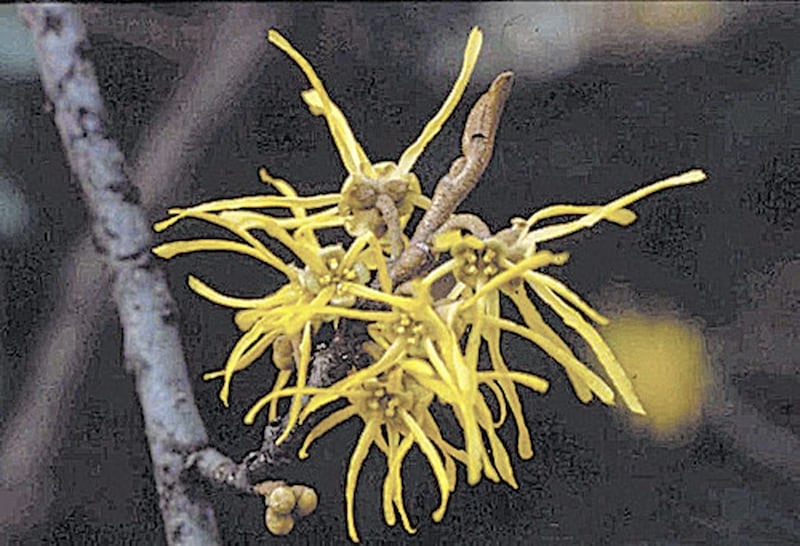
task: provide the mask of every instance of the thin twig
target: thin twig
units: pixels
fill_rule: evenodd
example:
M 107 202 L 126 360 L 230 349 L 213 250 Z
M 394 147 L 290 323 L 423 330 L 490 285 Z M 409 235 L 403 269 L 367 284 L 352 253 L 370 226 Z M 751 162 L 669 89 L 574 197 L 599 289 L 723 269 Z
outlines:
M 453 161 L 448 173 L 440 179 L 434 191 L 431 205 L 418 224 L 409 244 L 392 268 L 391 275 L 396 284 L 400 284 L 415 274 L 426 259 L 431 238 L 440 226 L 449 219 L 458 206 L 473 188 L 485 170 L 491 158 L 496 134 L 505 103 L 510 93 L 513 79 L 513 72 L 503 72 L 495 78 L 490 87 L 478 100 L 469 113 L 461 141 L 462 156 Z
M 365 356 L 361 350 L 361 344 L 365 339 L 354 330 L 352 322 L 342 321 L 329 346 L 320 347 L 313 358 L 307 385 L 311 387 L 327 387 L 343 377 L 351 366 L 360 364 L 360 360 Z M 264 469 L 268 467 L 273 470 L 275 466 L 291 461 L 299 446 L 299 440 L 303 435 L 298 433 L 306 424 L 292 431 L 287 440 L 279 445 L 275 442 L 288 424 L 288 414 L 265 426 L 263 442 L 259 450 L 250 453 L 245 457 L 235 475 L 246 473 L 250 478 L 251 483 L 260 479 Z
M 401 254 L 402 248 L 402 233 L 401 224 L 397 208 L 391 198 L 387 194 L 382 193 L 377 196 L 375 205 L 387 227 L 386 232 L 389 238 L 391 259 L 396 259 Z
M 254 493 L 252 485 L 249 479 L 247 466 L 236 464 L 231 458 L 212 447 L 205 447 L 190 454 L 186 460 L 185 471 L 195 470 L 207 480 L 215 484 L 231 487 L 245 493 Z
M 491 232 L 489 228 L 479 216 L 469 213 L 455 214 L 448 219 L 436 230 L 435 234 L 442 233 L 455 229 L 466 230 L 480 239 L 486 239 L 491 236 Z

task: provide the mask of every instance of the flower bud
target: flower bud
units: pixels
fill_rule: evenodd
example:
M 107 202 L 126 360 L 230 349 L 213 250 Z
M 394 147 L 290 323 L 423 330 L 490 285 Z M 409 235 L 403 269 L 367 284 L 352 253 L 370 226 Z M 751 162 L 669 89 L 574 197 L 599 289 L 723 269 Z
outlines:
M 301 517 L 305 517 L 312 513 L 316 508 L 318 504 L 318 496 L 315 490 L 309 487 L 301 485 L 296 485 L 291 488 L 297 500 L 296 509 L 297 514 Z
M 270 533 L 279 536 L 286 535 L 291 532 L 294 526 L 294 520 L 289 514 L 281 514 L 274 511 L 272 507 L 268 507 L 266 511 L 265 520 L 266 526 Z
M 295 507 L 296 501 L 296 497 L 291 488 L 287 486 L 279 486 L 273 490 L 269 497 L 268 503 L 269 507 L 277 513 L 284 514 L 288 514 Z

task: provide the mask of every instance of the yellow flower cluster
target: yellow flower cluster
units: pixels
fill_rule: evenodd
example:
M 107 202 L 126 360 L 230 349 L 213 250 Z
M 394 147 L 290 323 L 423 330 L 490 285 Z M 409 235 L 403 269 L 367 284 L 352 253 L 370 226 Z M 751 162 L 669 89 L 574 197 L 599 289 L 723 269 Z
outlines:
M 277 442 L 282 443 L 299 422 L 340 400 L 346 404 L 321 419 L 308 434 L 298 456 L 305 458 L 311 442 L 356 415 L 365 424 L 351 456 L 345 490 L 349 537 L 358 542 L 354 513 L 354 497 L 359 472 L 373 444 L 386 457 L 387 469 L 383 489 L 383 507 L 386 524 L 395 525 L 398 513 L 406 531 L 414 532 L 403 503 L 401 469 L 405 456 L 416 445 L 427 458 L 442 496 L 432 519 L 440 522 L 456 484 L 457 463 L 465 464 L 468 484 L 476 484 L 482 476 L 517 487 L 509 454 L 496 432 L 511 412 L 518 431 L 517 452 L 523 459 L 533 456 L 531 441 L 516 388 L 519 384 L 544 394 L 548 381 L 505 362 L 501 348 L 501 334 L 507 331 L 532 341 L 563 366 L 579 399 L 587 403 L 595 395 L 606 404 L 614 404 L 617 393 L 632 412 L 644 413 L 627 375 L 592 324 L 607 322 L 567 286 L 542 270 L 566 263 L 567 254 L 540 249 L 541 244 L 607 220 L 625 226 L 636 220 L 628 205 L 660 189 L 702 181 L 706 175 L 696 170 L 658 182 L 602 206 L 555 205 L 542 209 L 527 219 L 514 219 L 509 228 L 483 238 L 456 228 L 439 234 L 432 243 L 438 266 L 399 286 L 393 286 L 389 264 L 398 254 L 396 230 L 400 230 L 400 245 L 408 243 L 404 231 L 414 208 L 431 206 L 411 168 L 458 104 L 477 59 L 483 35 L 476 27 L 470 34 L 460 75 L 442 107 L 397 162 L 371 163 L 308 61 L 273 29 L 268 39 L 296 62 L 312 86 L 301 94 L 312 114 L 324 117 L 348 174 L 339 193 L 300 197 L 288 183 L 260 170 L 261 179 L 279 193 L 209 202 L 185 209 L 170 209 L 170 217 L 154 226 L 160 232 L 183 218 L 195 218 L 225 228 L 239 239 L 196 239 L 164 243 L 153 250 L 164 259 L 188 252 L 226 250 L 256 258 L 286 276 L 286 284 L 274 293 L 254 300 L 223 295 L 191 275 L 188 286 L 211 301 L 237 310 L 234 320 L 243 333 L 222 369 L 205 375 L 205 379 L 223 379 L 220 398 L 227 406 L 232 378 L 272 348 L 272 361 L 279 371 L 271 391 L 253 405 L 244 420 L 250 425 L 267 405 L 269 419 L 275 419 L 279 399 L 291 398 L 287 424 Z M 323 323 L 337 325 L 341 319 L 365 322 L 370 340 L 363 347 L 374 361 L 328 387 L 307 386 L 313 337 Z M 550 308 L 585 340 L 598 358 L 611 385 L 582 362 L 541 316 L 532 297 Z M 450 408 L 463 434 L 460 442 L 446 440 L 430 408 L 435 403 Z M 292 252 L 297 263 L 282 260 L 257 237 L 262 234 Z M 319 230 L 342 229 L 340 244 L 322 247 L 317 239 Z M 501 295 L 516 305 L 524 325 L 501 316 Z M 493 414 L 483 392 L 494 393 L 500 414 Z M 542 220 L 570 216 L 576 219 L 540 226 Z M 479 356 L 485 343 L 491 362 L 483 365 Z

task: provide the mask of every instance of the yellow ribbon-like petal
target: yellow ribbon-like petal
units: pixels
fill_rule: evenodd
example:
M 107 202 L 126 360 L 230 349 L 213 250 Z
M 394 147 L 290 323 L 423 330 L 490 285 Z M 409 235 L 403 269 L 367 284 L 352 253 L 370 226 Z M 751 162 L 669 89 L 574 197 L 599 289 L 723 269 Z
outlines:
M 302 97 L 313 114 L 324 116 L 346 169 L 351 174 L 365 175 L 375 178 L 371 163 L 353 133 L 343 113 L 332 101 L 326 91 L 322 82 L 309 62 L 280 34 L 274 30 L 270 30 L 268 34 L 268 40 L 285 53 L 299 66 L 314 89 L 302 92 Z
M 460 73 L 450 93 L 435 116 L 428 122 L 417 139 L 403 153 L 398 163 L 399 172 L 409 173 L 420 155 L 428 144 L 439 132 L 458 104 L 465 90 L 470 77 L 474 69 L 482 44 L 482 33 L 478 27 L 472 27 L 467 43 Z
M 702 170 L 696 169 L 654 183 L 627 194 L 611 202 L 576 220 L 544 227 L 531 231 L 525 238 L 526 244 L 531 245 L 569 235 L 582 229 L 590 228 L 602 220 L 612 218 L 619 223 L 619 211 L 631 204 L 659 191 L 673 187 L 701 182 L 706 179 L 706 175 Z M 623 216 L 623 226 L 625 220 Z

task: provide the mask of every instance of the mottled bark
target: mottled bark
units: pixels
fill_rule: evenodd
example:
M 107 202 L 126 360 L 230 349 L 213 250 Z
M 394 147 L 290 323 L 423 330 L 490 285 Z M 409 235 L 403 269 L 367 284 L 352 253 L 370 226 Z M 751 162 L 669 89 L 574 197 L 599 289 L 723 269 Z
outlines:
M 139 190 L 129 179 L 125 170 L 125 160 L 115 141 L 109 137 L 104 122 L 105 112 L 93 66 L 87 56 L 89 46 L 84 25 L 74 5 L 43 4 L 22 6 L 19 12 L 33 33 L 44 90 L 53 107 L 55 121 L 71 168 L 78 179 L 93 217 L 93 234 L 97 249 L 113 276 L 113 293 L 124 335 L 124 353 L 126 368 L 135 375 L 168 543 L 173 544 L 219 544 L 216 522 L 209 500 L 192 496 L 182 476 L 188 454 L 206 445 L 208 438 L 191 390 L 177 325 L 177 308 L 169 292 L 163 272 L 155 266 L 150 251 L 152 240 L 150 226 L 140 202 Z

